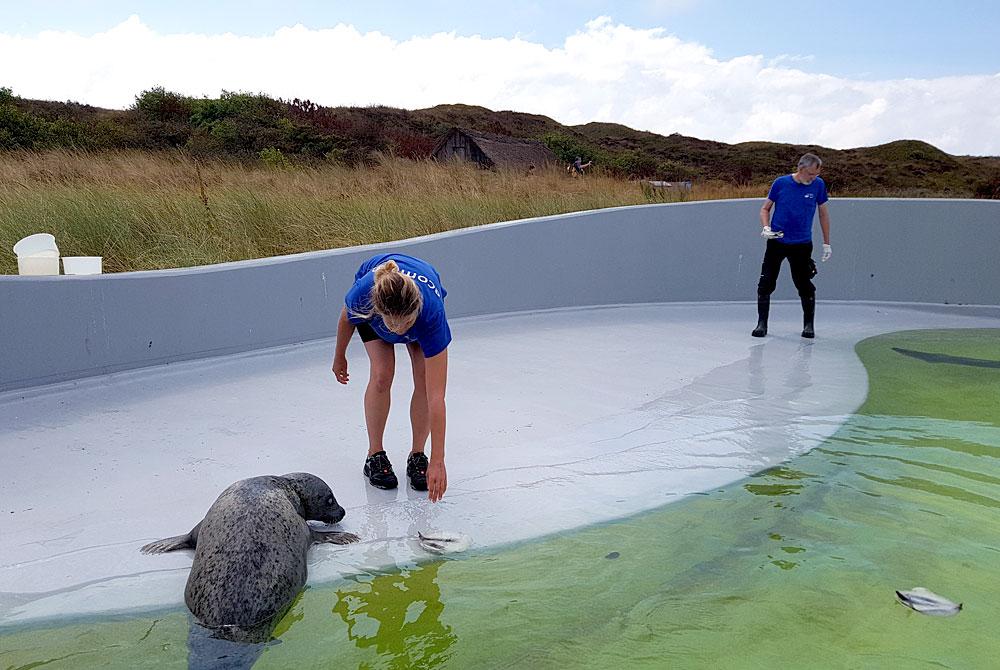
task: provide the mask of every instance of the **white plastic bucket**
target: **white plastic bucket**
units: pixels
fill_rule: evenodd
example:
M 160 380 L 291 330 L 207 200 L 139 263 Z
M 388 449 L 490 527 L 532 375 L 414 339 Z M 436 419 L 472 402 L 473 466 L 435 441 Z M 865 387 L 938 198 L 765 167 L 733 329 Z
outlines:
M 59 259 L 58 254 L 54 255 L 18 256 L 18 271 L 20 275 L 59 275 Z
M 42 254 L 47 256 L 54 255 L 58 257 L 59 251 L 53 235 L 46 233 L 37 233 L 26 237 L 17 242 L 13 248 L 14 254 L 20 257 L 36 256 Z
M 75 257 L 62 257 L 64 274 L 68 275 L 90 275 L 102 273 L 102 256 L 77 256 Z

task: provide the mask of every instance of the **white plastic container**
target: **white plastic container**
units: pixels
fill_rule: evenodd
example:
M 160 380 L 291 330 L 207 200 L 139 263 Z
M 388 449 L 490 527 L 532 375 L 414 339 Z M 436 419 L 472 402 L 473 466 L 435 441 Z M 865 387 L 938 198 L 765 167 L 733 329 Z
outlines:
M 53 235 L 46 233 L 37 233 L 23 238 L 14 245 L 13 250 L 16 256 L 21 257 L 35 256 L 40 255 L 49 256 L 54 255 L 58 258 L 59 252 Z
M 77 256 L 75 257 L 62 257 L 64 274 L 69 275 L 93 275 L 102 273 L 102 256 Z
M 54 255 L 18 256 L 18 271 L 20 275 L 59 275 L 59 259 L 58 254 Z

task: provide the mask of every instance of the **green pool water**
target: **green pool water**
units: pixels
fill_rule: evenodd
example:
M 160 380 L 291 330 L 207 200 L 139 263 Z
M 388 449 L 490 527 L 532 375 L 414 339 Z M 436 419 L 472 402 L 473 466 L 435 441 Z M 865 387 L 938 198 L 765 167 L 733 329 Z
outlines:
M 254 668 L 688 668 L 924 668 L 994 668 L 1000 653 L 1000 481 L 1000 330 L 906 331 L 864 340 L 856 349 L 869 374 L 868 399 L 852 418 L 819 447 L 792 461 L 732 485 L 615 522 L 567 532 L 523 544 L 470 553 L 460 559 L 436 560 L 307 589 L 276 629 L 276 641 L 264 649 Z M 0 669 L 187 667 L 188 616 L 180 609 L 151 615 L 105 618 L 0 631 Z M 965 604 L 962 613 L 950 618 L 927 617 L 896 604 L 893 590 L 922 586 Z

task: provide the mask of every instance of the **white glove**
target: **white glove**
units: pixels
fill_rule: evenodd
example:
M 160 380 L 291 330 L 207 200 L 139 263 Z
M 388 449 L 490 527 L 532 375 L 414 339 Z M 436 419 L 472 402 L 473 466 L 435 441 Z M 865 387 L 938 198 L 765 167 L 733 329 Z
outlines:
M 764 226 L 761 231 L 761 237 L 768 239 L 775 239 L 783 237 L 783 232 L 778 231 L 774 231 L 768 226 Z
M 821 262 L 825 262 L 830 258 L 832 254 L 832 250 L 831 245 L 827 244 L 823 244 L 823 249 L 821 258 Z

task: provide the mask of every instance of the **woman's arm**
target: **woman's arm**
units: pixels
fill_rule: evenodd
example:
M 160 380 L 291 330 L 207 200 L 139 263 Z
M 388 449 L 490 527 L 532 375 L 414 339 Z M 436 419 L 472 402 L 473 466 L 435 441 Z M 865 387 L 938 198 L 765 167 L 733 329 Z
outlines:
M 346 350 L 349 342 L 356 328 L 348 319 L 346 307 L 342 309 L 338 324 L 334 359 L 333 361 L 332 370 L 338 382 L 342 384 L 347 384 L 349 379 L 346 355 Z
M 447 376 L 447 348 L 435 356 L 425 359 L 425 379 L 430 425 L 431 447 L 427 476 L 429 499 L 433 502 L 440 501 L 447 487 L 447 475 L 445 465 L 446 410 L 445 399 Z

